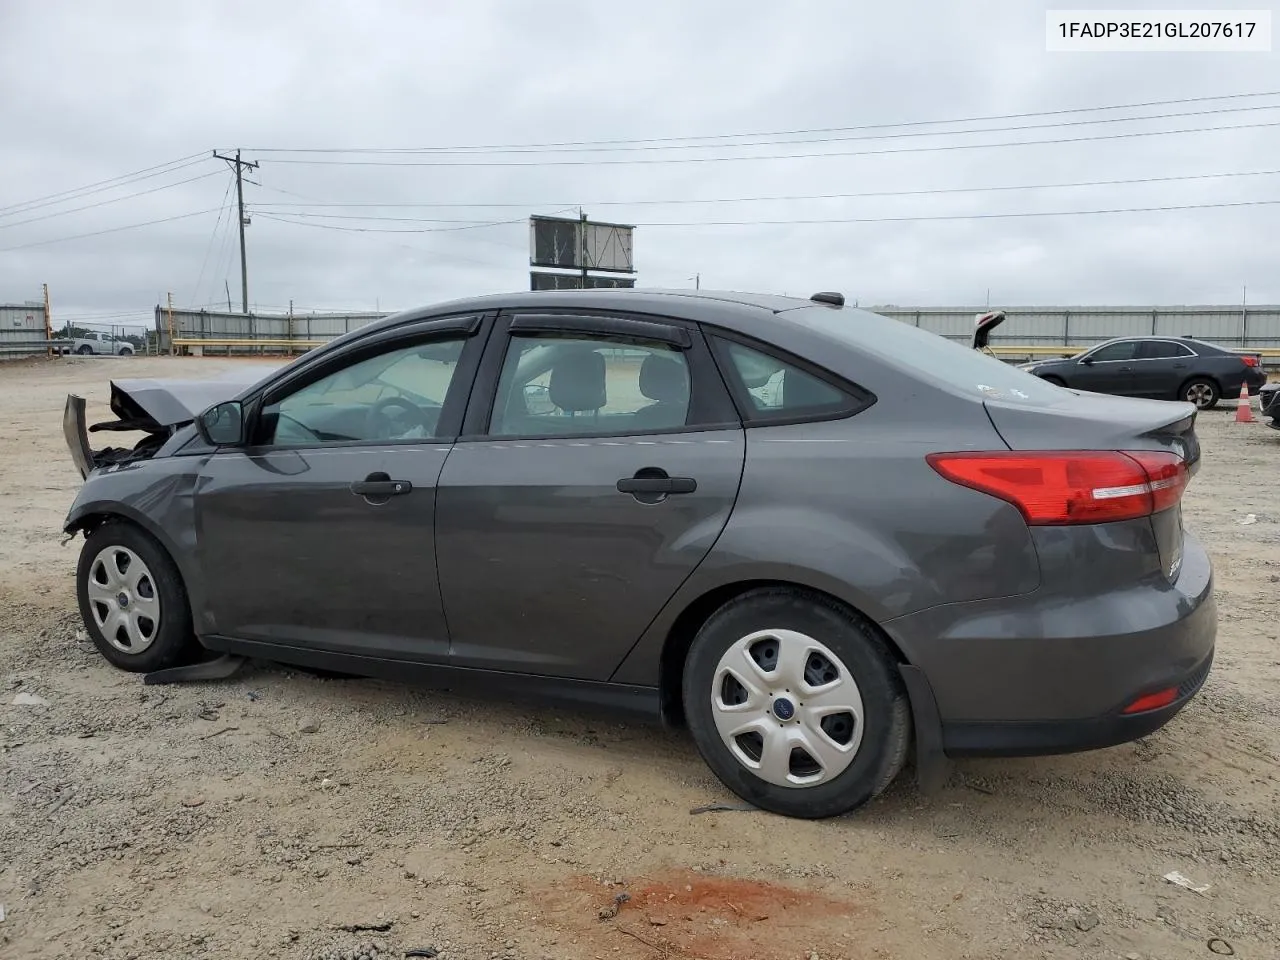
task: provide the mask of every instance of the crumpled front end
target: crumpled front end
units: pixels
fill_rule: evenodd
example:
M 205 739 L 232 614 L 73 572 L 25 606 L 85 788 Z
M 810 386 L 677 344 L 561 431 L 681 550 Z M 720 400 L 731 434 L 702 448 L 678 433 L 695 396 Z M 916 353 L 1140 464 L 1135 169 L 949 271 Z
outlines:
M 87 426 L 86 399 L 73 394 L 68 395 L 63 418 L 63 433 L 73 462 L 83 478 L 87 478 L 94 468 L 149 459 L 162 447 L 175 428 L 161 425 L 141 411 L 127 411 L 125 403 L 116 404 L 117 392 L 113 385 L 112 408 L 118 419 Z M 141 432 L 145 435 L 132 446 L 105 446 L 97 451 L 92 448 L 89 437 L 89 432 L 106 431 Z M 123 400 L 127 401 L 127 397 L 120 393 Z

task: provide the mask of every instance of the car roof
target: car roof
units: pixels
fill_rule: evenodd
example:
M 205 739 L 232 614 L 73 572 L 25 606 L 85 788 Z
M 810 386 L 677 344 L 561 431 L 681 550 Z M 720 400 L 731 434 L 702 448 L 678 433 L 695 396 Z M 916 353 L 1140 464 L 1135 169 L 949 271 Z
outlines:
M 747 312 L 759 315 L 767 313 L 777 314 L 796 309 L 818 306 L 813 300 L 796 297 L 728 291 L 634 288 L 620 289 L 508 292 L 461 299 L 405 310 L 360 328 L 365 332 L 441 314 L 517 309 L 592 309 L 656 313 L 691 319 L 701 317 L 709 307 L 720 307 L 719 313 Z M 844 309 L 823 304 L 829 309 Z

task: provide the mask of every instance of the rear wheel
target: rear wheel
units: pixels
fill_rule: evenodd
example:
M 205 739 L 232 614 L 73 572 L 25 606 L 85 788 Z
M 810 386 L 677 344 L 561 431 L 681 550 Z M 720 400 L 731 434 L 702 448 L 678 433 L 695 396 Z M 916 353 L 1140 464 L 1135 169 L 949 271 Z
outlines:
M 91 639 L 102 655 L 116 667 L 132 672 L 149 672 L 191 661 L 198 648 L 193 635 L 189 604 L 177 567 L 161 545 L 137 526 L 124 521 L 109 521 L 96 528 L 86 539 L 80 554 L 77 572 L 77 594 L 82 618 Z
M 93 353 L 92 349 L 88 344 L 83 345 L 76 350 L 76 353 L 82 355 L 88 355 Z
M 1220 397 L 1220 392 L 1216 383 L 1208 378 L 1194 378 L 1183 385 L 1179 393 L 1180 399 L 1193 404 L 1200 409 L 1211 409 L 1216 405 Z
M 774 813 L 803 818 L 829 817 L 856 809 L 883 791 L 904 766 L 910 731 L 908 702 L 895 662 L 879 632 L 868 622 L 833 601 L 788 587 L 756 590 L 726 604 L 702 626 L 687 656 L 683 681 L 684 710 L 698 749 L 717 777 L 741 798 Z

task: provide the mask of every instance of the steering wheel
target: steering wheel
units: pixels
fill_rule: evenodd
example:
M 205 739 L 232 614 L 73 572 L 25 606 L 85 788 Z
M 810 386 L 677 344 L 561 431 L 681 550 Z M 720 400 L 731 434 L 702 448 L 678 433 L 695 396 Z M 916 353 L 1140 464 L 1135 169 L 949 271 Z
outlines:
M 407 432 L 415 426 L 431 429 L 426 414 L 420 407 L 408 400 L 401 397 L 393 396 L 378 400 L 370 409 L 367 416 L 367 429 L 370 439 L 391 439 Z M 387 411 L 398 407 L 403 413 L 399 415 L 388 416 Z

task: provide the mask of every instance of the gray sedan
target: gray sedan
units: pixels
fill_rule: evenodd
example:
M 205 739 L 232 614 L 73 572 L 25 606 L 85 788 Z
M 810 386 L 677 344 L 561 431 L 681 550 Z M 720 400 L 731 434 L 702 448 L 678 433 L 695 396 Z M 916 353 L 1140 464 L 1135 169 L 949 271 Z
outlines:
M 407 311 L 348 334 L 256 381 L 115 381 L 112 421 L 93 429 L 144 431 L 136 446 L 91 448 L 82 399 L 69 397 L 65 424 L 72 455 L 87 478 L 64 524 L 85 536 L 76 580 L 84 624 L 104 657 L 125 671 L 174 671 L 226 654 L 505 695 L 531 695 L 645 715 L 687 727 L 714 774 L 749 803 L 790 816 L 821 817 L 852 810 L 878 794 L 898 775 L 913 745 L 920 784 L 937 786 L 951 756 L 1040 754 L 1098 748 L 1145 736 L 1169 721 L 1198 691 L 1211 666 L 1216 626 L 1209 557 L 1183 526 L 1179 499 L 1200 461 L 1194 406 L 1069 391 L 912 326 L 846 306 L 837 293 L 802 300 L 769 296 L 632 290 L 511 294 Z

